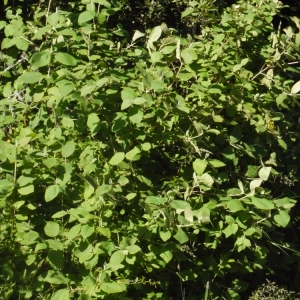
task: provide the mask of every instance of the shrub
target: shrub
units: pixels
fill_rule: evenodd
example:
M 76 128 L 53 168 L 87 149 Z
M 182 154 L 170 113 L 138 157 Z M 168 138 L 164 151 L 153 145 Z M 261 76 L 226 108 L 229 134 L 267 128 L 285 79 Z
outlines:
M 181 37 L 164 23 L 146 31 L 127 32 L 121 25 L 112 28 L 108 24 L 110 17 L 122 13 L 121 1 L 81 0 L 70 11 L 59 9 L 52 13 L 45 5 L 36 7 L 32 21 L 25 22 L 18 12 L 7 9 L 7 21 L 0 22 L 5 37 L 2 42 L 0 121 L 1 126 L 0 159 L 0 201 L 1 205 L 0 266 L 1 294 L 2 298 L 47 299 L 174 299 L 179 298 L 196 299 L 204 294 L 206 282 L 210 283 L 210 299 L 238 299 L 246 293 L 249 285 L 267 274 L 293 271 L 297 257 L 285 255 L 287 251 L 299 251 L 289 228 L 291 222 L 290 211 L 296 203 L 295 196 L 299 194 L 298 181 L 299 134 L 297 114 L 300 84 L 292 79 L 298 71 L 299 19 L 293 18 L 294 26 L 285 28 L 283 33 L 273 31 L 272 18 L 280 8 L 279 1 L 241 1 L 225 10 L 214 22 L 210 11 L 198 3 L 182 13 L 184 18 L 193 18 L 200 11 L 205 11 L 210 18 L 196 37 Z

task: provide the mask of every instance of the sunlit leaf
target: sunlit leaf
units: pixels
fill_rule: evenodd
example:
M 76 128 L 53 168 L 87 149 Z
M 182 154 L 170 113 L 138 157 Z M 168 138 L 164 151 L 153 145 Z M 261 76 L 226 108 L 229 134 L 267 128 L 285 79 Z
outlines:
M 58 185 L 52 185 L 48 187 L 47 188 L 45 194 L 45 200 L 46 202 L 50 202 L 51 201 L 57 197 L 60 191 L 60 189 Z
M 206 160 L 196 159 L 193 163 L 193 167 L 194 171 L 198 174 L 197 175 L 201 176 L 204 172 L 208 163 Z
M 56 53 L 55 53 L 54 57 L 56 58 L 54 59 L 64 65 L 71 66 L 75 66 L 77 65 L 77 61 L 75 57 L 67 53 L 60 52 Z
M 54 237 L 58 235 L 60 230 L 59 224 L 55 222 L 49 221 L 44 228 L 45 234 L 50 237 Z
M 122 152 L 119 152 L 115 153 L 113 157 L 110 159 L 109 164 L 113 165 L 117 165 L 121 163 L 124 159 L 125 158 L 125 154 Z
M 286 227 L 289 223 L 290 221 L 290 217 L 288 213 L 284 210 L 281 210 L 273 216 L 274 219 L 277 224 L 282 227 Z
M 26 83 L 30 84 L 38 82 L 42 80 L 44 76 L 39 72 L 26 72 L 19 76 L 18 80 L 24 83 Z
M 264 198 L 260 198 L 252 197 L 252 201 L 253 205 L 259 209 L 265 210 L 269 210 L 274 209 L 274 205 L 272 201 Z

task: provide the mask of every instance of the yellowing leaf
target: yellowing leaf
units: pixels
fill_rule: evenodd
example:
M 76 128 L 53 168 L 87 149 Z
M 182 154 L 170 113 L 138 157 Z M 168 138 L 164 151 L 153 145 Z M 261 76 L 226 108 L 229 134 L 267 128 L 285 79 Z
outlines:
M 297 94 L 300 90 L 300 81 L 298 81 L 298 82 L 294 84 L 291 90 L 292 95 L 293 94 Z

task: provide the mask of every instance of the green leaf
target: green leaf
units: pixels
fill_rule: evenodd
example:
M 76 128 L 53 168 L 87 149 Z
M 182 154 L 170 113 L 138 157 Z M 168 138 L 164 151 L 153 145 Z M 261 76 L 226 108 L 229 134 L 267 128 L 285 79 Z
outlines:
M 123 101 L 123 102 L 121 106 L 121 110 L 123 110 L 133 105 L 135 97 L 136 99 L 137 97 L 137 96 L 136 92 L 132 89 L 130 88 L 126 88 L 121 91 L 121 97 Z
M 92 235 L 95 231 L 95 229 L 93 225 L 88 224 L 84 224 L 81 229 L 81 234 L 84 239 L 85 239 Z
M 96 113 L 92 113 L 88 115 L 87 125 L 90 130 L 92 134 L 93 135 L 97 134 L 98 130 L 99 132 L 100 126 L 100 120 L 97 114 Z
M 193 61 L 197 60 L 197 54 L 195 49 L 191 48 L 187 48 L 185 49 L 181 52 L 181 56 L 186 64 L 191 64 Z
M 44 228 L 45 234 L 50 237 L 54 237 L 58 235 L 60 230 L 59 224 L 55 222 L 50 221 L 48 222 L 47 223 Z
M 209 208 L 208 208 L 204 206 L 203 206 L 197 211 L 193 211 L 194 214 L 197 218 L 199 223 L 201 223 L 205 224 L 210 222 L 210 212 Z
M 53 294 L 53 295 L 50 300 L 69 300 L 70 298 L 70 293 L 68 289 L 61 289 L 57 291 Z
M 48 239 L 47 242 L 50 249 L 62 251 L 64 248 L 64 247 L 63 243 L 57 240 L 52 239 Z
M 34 177 L 30 177 L 21 175 L 17 180 L 17 182 L 20 187 L 28 185 L 28 184 L 33 182 L 35 179 Z
M 122 262 L 123 262 L 124 258 L 125 260 L 125 255 L 123 251 L 124 250 L 119 250 L 115 251 L 111 256 L 110 259 L 110 263 L 118 263 L 118 264 Z
M 211 164 L 214 168 L 218 168 L 226 166 L 226 164 L 219 160 L 215 159 L 212 159 L 208 161 L 210 165 Z
M 84 97 L 87 95 L 92 94 L 96 87 L 96 85 L 89 84 L 82 86 L 82 87 L 80 91 L 81 91 L 81 96 Z
M 132 108 L 131 108 L 128 115 L 130 120 L 133 124 L 137 124 L 141 123 L 142 119 L 143 119 L 143 115 L 144 115 L 142 111 L 136 107 Z
M 165 85 L 163 81 L 159 80 L 152 80 L 151 83 L 151 87 L 155 92 L 165 87 L 163 86 Z
M 151 53 L 151 62 L 154 64 L 161 61 L 163 58 L 163 53 L 159 52 L 155 52 Z
M 278 144 L 285 150 L 287 150 L 287 145 L 284 140 L 283 140 L 280 138 L 278 138 Z
M 138 97 L 133 100 L 133 104 L 137 105 L 141 105 L 147 102 L 147 100 L 146 99 L 141 97 Z
M 227 239 L 230 236 L 235 234 L 238 230 L 238 225 L 234 223 L 230 224 L 222 231 L 225 235 Z
M 52 214 L 52 218 L 61 218 L 66 215 L 69 214 L 65 211 L 60 211 L 58 212 L 53 215 Z
M 170 201 L 170 207 L 171 207 L 177 210 L 183 211 L 188 207 L 190 206 L 188 202 L 181 200 L 174 200 Z
M 119 293 L 124 292 L 126 289 L 126 285 L 124 284 L 119 283 L 115 282 L 104 282 L 100 284 L 100 288 L 105 292 L 108 294 Z
M 290 221 L 290 217 L 287 211 L 282 210 L 281 209 L 278 213 L 273 216 L 274 219 L 277 224 L 282 227 L 286 227 L 289 223 Z
M 158 205 L 166 203 L 169 200 L 166 198 L 159 197 L 153 196 L 148 196 L 145 201 L 145 203 Z
M 170 239 L 172 235 L 170 231 L 165 231 L 167 232 L 161 231 L 159 231 L 159 234 L 162 240 L 165 242 Z
M 286 197 L 284 198 L 273 200 L 273 201 L 276 206 L 280 208 L 289 209 L 295 206 L 297 202 L 295 199 L 291 199 L 291 198 Z
M 231 200 L 227 202 L 226 203 L 227 208 L 232 212 L 236 212 L 241 210 L 245 210 L 244 206 L 243 205 L 239 200 L 234 199 L 232 200 Z
M 278 108 L 283 103 L 286 98 L 287 100 L 287 95 L 285 94 L 281 94 L 276 97 L 276 101 Z
M 222 116 L 218 115 L 213 115 L 213 119 L 215 121 L 213 122 L 220 123 L 224 121 L 224 118 Z
M 25 245 L 29 245 L 35 243 L 37 242 L 35 241 L 39 238 L 39 234 L 37 232 L 33 231 L 28 231 L 30 232 L 25 233 L 22 238 L 23 238 L 22 244 L 23 243 Z
M 220 44 L 218 43 L 220 43 L 224 40 L 225 36 L 222 32 L 221 34 L 217 34 L 214 38 L 214 43 Z
M 30 184 L 32 185 L 28 185 L 24 187 L 22 187 L 18 189 L 18 193 L 21 195 L 28 195 L 34 192 L 34 185 Z
M 69 281 L 61 272 L 57 271 L 49 270 L 47 273 L 46 277 L 42 280 L 51 284 L 58 284 L 56 285 L 63 284 L 67 284 Z
M 126 247 L 126 250 L 128 250 L 129 254 L 135 254 L 141 251 L 141 248 L 139 246 L 135 245 L 130 245 Z
M 172 260 L 173 256 L 172 252 L 168 250 L 165 251 L 161 253 L 160 254 L 160 258 L 161 256 L 163 260 L 167 263 L 168 263 Z
M 183 244 L 187 242 L 188 240 L 189 242 L 189 239 L 185 232 L 179 227 L 178 228 L 177 232 L 174 236 L 175 239 L 181 244 Z
M 30 84 L 35 83 L 40 81 L 45 77 L 39 72 L 26 72 L 19 76 L 18 80 L 24 83 Z
M 135 147 L 133 149 L 126 153 L 125 157 L 127 157 L 125 158 L 131 161 L 134 160 L 135 156 L 140 153 L 140 152 L 139 148 Z
M 266 210 L 270 210 L 274 209 L 274 205 L 272 201 L 264 198 L 260 198 L 252 197 L 252 199 L 251 199 L 254 206 L 259 209 Z
M 191 8 L 187 9 L 181 13 L 181 18 L 183 18 L 193 13 L 195 10 L 194 8 Z
M 153 28 L 149 36 L 148 42 L 148 46 L 153 49 L 155 50 L 155 47 L 153 46 L 153 42 L 157 41 L 160 37 L 162 33 L 162 29 L 161 26 L 157 26 Z
M 118 152 L 116 153 L 115 153 L 113 157 L 110 159 L 109 164 L 112 165 L 117 165 L 119 164 L 124 160 L 125 156 L 124 152 Z
M 193 223 L 194 220 L 193 219 L 194 214 L 193 213 L 192 208 L 191 210 L 190 206 L 187 206 L 184 211 L 184 215 L 185 219 L 191 223 Z
M 64 233 L 66 237 L 70 240 L 73 240 L 79 233 L 81 230 L 81 226 L 82 228 L 81 224 L 77 224 L 73 226 L 69 231 L 69 232 Z
M 43 160 L 43 164 L 49 169 L 50 169 L 57 164 L 57 159 L 55 158 L 47 158 Z
M 100 196 L 110 192 L 112 190 L 112 186 L 111 185 L 107 185 L 106 184 L 99 186 L 96 190 L 95 194 L 97 195 L 95 196 Z
M 46 202 L 50 202 L 51 201 L 57 197 L 60 191 L 60 189 L 58 185 L 52 185 L 48 187 L 47 188 L 45 192 L 45 200 Z
M 59 52 L 55 54 L 55 60 L 59 62 L 64 65 L 71 66 L 76 66 L 77 64 L 77 60 L 71 55 L 67 53 Z
M 204 172 L 208 163 L 206 160 L 196 159 L 193 163 L 193 167 L 194 171 L 198 174 L 197 175 L 201 176 Z
M 198 181 L 201 186 L 201 188 L 211 188 L 213 186 L 214 182 L 213 178 L 212 177 L 212 176 L 207 173 L 202 174 L 199 178 L 198 176 Z
M 32 67 L 37 68 L 49 65 L 51 60 L 51 54 L 50 52 L 46 50 L 46 51 L 37 52 L 33 54 L 30 60 Z
M 144 143 L 142 145 L 142 150 L 145 151 L 149 151 L 151 148 L 151 144 L 148 142 Z
M 76 143 L 72 140 L 73 141 L 69 141 L 63 146 L 61 151 L 62 157 L 66 158 L 71 156 L 75 151 L 76 145 Z
M 81 25 L 88 22 L 88 21 L 92 20 L 95 16 L 95 11 L 93 11 L 87 10 L 89 11 L 85 11 L 81 13 L 80 14 L 78 18 L 78 24 Z

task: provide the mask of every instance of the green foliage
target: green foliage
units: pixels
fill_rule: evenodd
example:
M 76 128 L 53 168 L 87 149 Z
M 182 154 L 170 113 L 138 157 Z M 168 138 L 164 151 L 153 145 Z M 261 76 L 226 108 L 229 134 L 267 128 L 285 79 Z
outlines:
M 276 285 L 274 282 L 267 281 L 267 283 L 263 284 L 259 289 L 255 291 L 249 299 L 250 300 L 275 300 L 279 299 L 286 300 L 295 300 L 300 299 L 300 295 L 295 293 L 296 292 L 289 291 Z
M 298 254 L 294 238 L 290 236 L 291 210 L 295 205 L 298 188 L 299 133 L 297 115 L 300 84 L 288 76 L 299 72 L 296 66 L 299 59 L 299 18 L 292 19 L 296 26 L 285 28 L 283 33 L 273 31 L 272 18 L 279 9 L 279 1 L 241 1 L 220 14 L 204 1 L 202 5 L 192 1 L 182 15 L 190 25 L 200 12 L 207 17 L 202 29 L 196 36 L 181 37 L 164 23 L 145 32 L 137 31 L 128 33 L 120 23 L 113 29 L 109 23 L 110 17 L 122 12 L 121 1 L 83 0 L 68 11 L 59 8 L 53 12 L 43 5 L 35 7 L 32 20 L 25 22 L 18 13 L 7 9 L 7 21 L 0 22 L 4 37 L 1 46 L 1 79 L 0 122 L 2 130 L 0 145 L 0 203 L 1 207 L 0 264 L 0 294 L 3 299 L 175 299 L 179 297 L 189 299 L 239 299 L 251 283 L 259 278 L 260 270 L 267 269 L 270 275 L 279 270 L 275 265 L 285 260 L 283 271 L 292 267 L 297 258 L 285 254 L 291 250 Z

